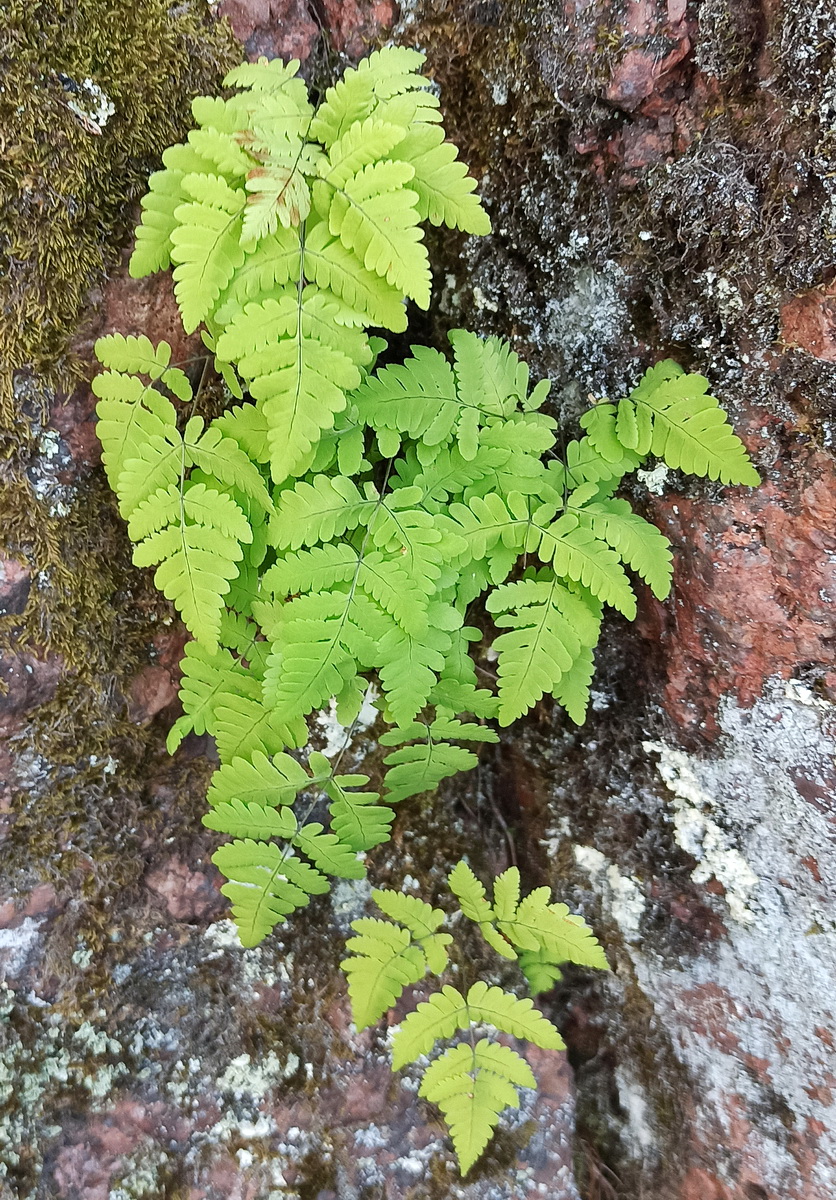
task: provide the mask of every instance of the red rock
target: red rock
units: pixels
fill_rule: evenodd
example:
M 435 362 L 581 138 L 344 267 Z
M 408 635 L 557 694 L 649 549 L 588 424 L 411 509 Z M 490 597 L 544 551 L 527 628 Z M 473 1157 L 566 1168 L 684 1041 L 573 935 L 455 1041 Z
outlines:
M 25 609 L 29 594 L 31 573 L 29 567 L 15 558 L 0 556 L 0 617 L 12 614 L 21 614 Z
M 803 350 L 816 357 L 829 362 L 836 362 L 836 294 L 831 290 L 817 288 L 793 297 L 784 304 L 781 310 L 781 338 L 786 346 Z
M 147 667 L 136 676 L 129 687 L 128 710 L 129 718 L 136 724 L 146 724 L 176 699 L 178 690 L 177 684 L 168 669 L 161 665 Z
M 253 60 L 263 55 L 269 58 L 279 57 L 286 60 L 296 58 L 304 61 L 309 55 L 319 35 L 319 28 L 313 19 L 306 0 L 222 0 L 218 7 L 219 16 L 226 17 L 235 34 L 244 45 L 249 58 Z
M 382 32 L 392 26 L 398 14 L 398 7 L 394 0 L 337 0 L 324 0 L 330 35 L 336 48 L 355 61 L 364 56 L 380 38 Z
M 174 856 L 146 875 L 145 882 L 147 888 L 163 901 L 170 916 L 175 920 L 192 922 L 202 920 L 224 908 L 225 903 L 210 876 L 202 871 L 191 869 L 185 861 L 178 856 Z
M 767 677 L 793 678 L 800 663 L 830 667 L 836 599 L 836 468 L 830 456 L 797 441 L 780 474 L 754 490 L 727 488 L 719 505 L 667 495 L 652 499 L 652 517 L 673 541 L 676 564 L 673 595 L 666 608 L 645 605 L 639 622 L 644 632 L 662 641 L 666 668 L 665 709 L 682 728 L 697 728 L 710 737 L 714 731 L 714 715 L 721 697 L 731 695 L 747 706 L 760 696 Z
M 647 51 L 636 49 L 630 49 L 614 69 L 611 81 L 605 94 L 608 101 L 624 111 L 631 112 L 638 108 L 642 101 L 651 95 L 654 88 L 657 66 L 657 59 Z
M 718 1180 L 701 1168 L 691 1168 L 688 1172 L 682 1187 L 681 1200 L 739 1200 L 739 1197 L 733 1197 L 728 1188 Z
M 627 170 L 643 168 L 661 162 L 671 155 L 673 147 L 671 135 L 649 125 L 634 124 L 623 131 L 622 142 L 623 164 Z
M 63 671 L 63 659 L 56 655 L 40 658 L 30 651 L 6 652 L 0 660 L 0 681 L 4 685 L 0 695 L 0 737 L 17 727 L 17 720 L 36 707 L 50 700 L 54 695 Z

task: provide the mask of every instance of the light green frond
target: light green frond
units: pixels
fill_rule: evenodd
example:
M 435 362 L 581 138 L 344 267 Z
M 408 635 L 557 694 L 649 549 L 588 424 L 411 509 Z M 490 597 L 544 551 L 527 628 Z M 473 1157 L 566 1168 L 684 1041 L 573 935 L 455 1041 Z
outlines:
M 221 847 L 211 859 L 228 881 L 220 890 L 232 903 L 232 910 L 242 945 L 249 947 L 256 945 L 293 911 L 308 904 L 312 895 L 323 894 L 329 890 L 328 881 L 320 872 L 296 859 L 288 857 L 275 842 L 267 843 L 247 839 L 234 841 Z
M 368 784 L 368 776 L 362 775 L 335 776 L 324 787 L 332 802 L 329 807 L 332 829 L 340 841 L 355 851 L 367 850 L 388 840 L 390 835 L 389 828 L 394 818 L 394 813 L 389 807 L 376 803 L 380 798 L 377 792 L 353 790 Z
M 560 606 L 562 586 L 556 579 L 520 584 L 512 584 L 496 590 L 488 597 L 487 606 L 492 613 L 502 614 L 495 617 L 496 626 L 510 630 L 494 640 L 494 648 L 498 653 L 499 694 L 501 703 L 498 717 L 500 724 L 507 725 L 534 705 L 544 694 L 552 692 L 565 672 L 570 670 L 581 649 L 581 642 L 574 624 L 564 614 Z M 517 614 L 506 611 L 510 607 L 517 607 Z
M 418 1095 L 439 1106 L 448 1125 L 462 1175 L 466 1174 L 484 1149 L 503 1109 L 519 1107 L 518 1087 L 536 1088 L 536 1082 L 528 1064 L 511 1048 L 483 1038 L 473 1045 L 463 1043 L 448 1050 L 426 1069 Z
M 327 222 L 318 222 L 307 231 L 304 246 L 304 262 L 306 275 L 316 284 L 338 296 L 353 310 L 366 314 L 369 324 L 400 332 L 406 329 L 407 323 L 402 292 L 375 273 L 366 269 L 353 252 L 345 247 L 338 237 L 330 233 Z
M 235 538 L 222 534 L 219 529 L 210 525 L 193 524 L 168 527 L 150 535 L 134 549 L 133 560 L 138 567 L 159 564 L 155 573 L 155 586 L 175 604 L 190 632 L 210 648 L 216 646 L 220 631 L 220 617 L 230 580 L 237 574 L 237 563 L 242 557 L 241 545 Z
M 175 294 L 186 331 L 191 333 L 211 313 L 220 295 L 244 260 L 244 253 L 239 244 L 245 193 L 232 188 L 221 176 L 190 174 L 183 178 L 181 187 L 191 201 L 179 205 L 175 212 L 177 227 L 171 232 L 171 260 L 176 264 L 174 272 Z
M 270 93 L 280 90 L 288 90 L 299 95 L 305 104 L 307 101 L 307 94 L 303 81 L 296 78 L 300 63 L 298 59 L 292 59 L 286 63 L 277 58 L 270 60 L 262 56 L 255 62 L 244 62 L 228 72 L 223 81 L 225 87 L 232 87 Z
M 668 466 L 729 484 L 735 483 L 756 486 L 761 478 L 752 465 L 743 443 L 732 430 L 726 414 L 715 397 L 708 394 L 709 381 L 700 375 L 683 375 L 663 384 L 640 400 L 653 411 L 652 453 L 663 459 Z
M 235 838 L 265 841 L 272 838 L 292 839 L 298 830 L 296 820 L 289 808 L 268 807 L 255 802 L 245 803 L 237 798 L 216 806 L 202 818 L 203 825 L 214 830 L 223 832 Z
M 352 124 L 330 147 L 327 158 L 320 163 L 319 175 L 335 188 L 342 188 L 355 174 L 366 166 L 382 159 L 408 136 L 404 127 L 371 118 Z
M 451 435 L 460 411 L 452 368 L 444 356 L 434 349 L 412 346 L 413 355 L 404 364 L 386 367 L 367 379 L 351 397 L 362 420 L 376 430 L 393 429 L 431 445 L 443 442 Z
M 370 164 L 355 174 L 334 194 L 329 211 L 329 232 L 338 236 L 347 249 L 355 253 L 364 266 L 412 298 L 422 309 L 429 306 L 431 276 L 417 209 L 417 193 L 407 186 L 414 170 L 406 163 L 385 161 Z
M 450 888 L 457 897 L 463 914 L 480 925 L 493 920 L 493 909 L 487 898 L 484 886 L 465 861 L 461 860 L 447 878 Z
M 172 730 L 167 740 L 167 748 L 172 754 L 184 735 L 193 729 L 198 735 L 214 731 L 214 715 L 220 699 L 229 691 L 239 691 L 259 696 L 260 687 L 226 649 L 213 650 L 197 642 L 188 642 L 181 663 L 182 676 L 179 697 L 185 713 Z
M 524 1038 L 545 1049 L 563 1049 L 563 1042 L 554 1026 L 534 1007 L 530 998 L 520 999 L 480 980 L 471 987 L 466 997 L 448 984 L 407 1016 L 393 1042 L 393 1069 L 397 1070 L 430 1051 L 438 1039 L 451 1037 L 458 1029 L 468 1029 L 472 1024 L 484 1022 L 516 1037 Z
M 323 825 L 312 822 L 304 825 L 293 839 L 293 844 L 305 854 L 322 873 L 348 879 L 359 879 L 365 877 L 365 869 L 352 848 L 342 842 L 336 834 L 323 832 Z
M 301 274 L 303 258 L 303 251 L 299 230 L 280 226 L 271 235 L 264 237 L 254 249 L 248 253 L 241 267 L 236 271 L 228 285 L 220 296 L 212 318 L 222 326 L 228 325 L 249 302 L 260 302 L 275 295 L 285 284 L 297 282 Z
M 222 417 L 216 420 L 203 432 L 197 423 L 187 425 L 184 441 L 189 458 L 204 472 L 224 484 L 239 490 L 263 513 L 272 513 L 273 505 L 262 475 L 249 456 L 232 438 L 224 436 L 225 423 Z
M 213 731 L 222 764 L 230 763 L 235 757 L 252 758 L 259 751 L 266 755 L 274 755 L 288 747 L 304 745 L 307 738 L 307 727 L 303 717 L 295 713 L 292 720 L 284 721 L 279 719 L 272 708 L 255 697 L 226 691 L 217 701 L 213 717 Z
M 600 539 L 608 543 L 627 565 L 633 568 L 648 584 L 658 599 L 663 600 L 669 595 L 672 575 L 672 556 L 668 539 L 656 528 L 632 510 L 628 502 L 616 499 L 590 504 L 581 510 L 581 520 L 588 523 L 593 533 Z
M 636 612 L 635 596 L 617 555 L 588 528 L 583 527 L 574 514 L 566 513 L 543 532 L 536 550 L 539 558 L 546 563 L 552 562 L 557 575 L 581 584 L 602 601 L 615 607 L 631 620 L 635 618 Z
M 94 377 L 91 388 L 99 399 L 96 408 L 98 420 L 96 430 L 103 449 L 103 464 L 111 487 L 115 490 L 126 464 L 131 460 L 139 458 L 144 445 L 153 440 L 158 444 L 176 441 L 176 411 L 171 401 L 136 376 L 107 371 Z
M 448 743 L 428 741 L 405 746 L 387 755 L 383 762 L 390 768 L 383 779 L 388 803 L 396 803 L 407 797 L 435 789 L 442 780 L 475 766 L 479 760 L 473 752 Z
M 359 384 L 360 376 L 356 365 L 340 346 L 353 347 L 350 330 L 333 329 L 331 344 L 306 333 L 306 308 L 310 307 L 312 321 L 324 300 L 320 293 L 304 299 L 301 315 L 294 295 L 249 305 L 229 325 L 218 341 L 219 354 L 237 362 L 240 373 L 250 381 L 250 393 L 258 401 L 267 423 L 273 480 L 279 483 L 292 473 L 318 440 L 322 430 L 332 428 L 335 414 L 346 407 L 346 391 Z
M 581 726 L 585 721 L 590 695 L 590 687 L 594 673 L 594 651 L 590 648 L 583 645 L 571 667 L 562 673 L 551 694 L 565 709 L 573 722 Z
M 349 956 L 340 963 L 348 978 L 354 1024 L 361 1030 L 374 1023 L 381 1015 L 395 1004 L 405 987 L 422 979 L 426 969 L 426 959 L 420 947 L 412 944 L 410 932 L 388 922 L 371 918 L 361 918 L 351 923 L 357 935 L 346 942 Z
M 430 692 L 437 680 L 437 673 L 443 669 L 445 652 L 450 648 L 450 637 L 446 630 L 433 626 L 430 611 L 429 626 L 420 637 L 412 637 L 402 628 L 392 628 L 382 638 L 379 645 L 380 680 L 386 695 L 386 704 L 395 722 L 401 725 L 409 724 L 426 703 Z
M 332 479 L 325 475 L 315 475 L 312 482 L 301 482 L 279 494 L 276 504 L 276 516 L 270 520 L 270 539 L 273 546 L 295 550 L 301 546 L 313 546 L 319 541 L 331 541 L 371 517 L 375 504 L 374 500 L 363 497 L 352 480 L 337 475 Z
M 216 807 L 235 801 L 262 807 L 292 805 L 301 791 L 316 784 L 320 780 L 316 774 L 312 779 L 300 764 L 291 756 L 281 752 L 269 757 L 262 751 L 254 750 L 249 758 L 237 757 L 217 769 L 211 779 L 207 799 L 210 806 Z
M 473 235 L 485 235 L 491 233 L 491 222 L 475 193 L 476 181 L 468 175 L 466 165 L 458 160 L 458 149 L 451 143 L 444 140 L 444 131 L 435 124 L 414 124 L 406 137 L 394 149 L 393 156 L 409 162 L 416 172 L 409 186 L 418 194 L 418 212 L 421 219 L 428 219 L 434 225 L 444 224 L 451 228 L 458 228 Z
M 553 962 L 550 953 L 543 947 L 531 951 L 521 950 L 518 956 L 519 967 L 525 977 L 530 993 L 535 997 L 551 990 L 553 986 L 563 978 L 562 972 L 557 964 Z

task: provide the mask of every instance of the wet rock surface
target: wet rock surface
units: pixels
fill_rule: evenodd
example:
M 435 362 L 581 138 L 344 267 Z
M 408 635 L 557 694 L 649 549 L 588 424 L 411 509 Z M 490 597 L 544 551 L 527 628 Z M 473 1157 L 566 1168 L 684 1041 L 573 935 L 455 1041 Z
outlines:
M 17 315 L 57 260 L 84 285 L 54 287 L 40 342 L 13 321 L 3 332 L 3 528 L 0 580 L 3 694 L 0 701 L 0 860 L 6 885 L 0 912 L 0 1197 L 125 1200 L 137 1197 L 434 1199 L 829 1200 L 834 1191 L 834 937 L 833 403 L 836 390 L 831 251 L 836 230 L 836 66 L 829 0 L 760 5 L 731 0 L 551 4 L 543 0 L 413 0 L 408 4 L 223 0 L 212 15 L 226 18 L 249 53 L 306 57 L 308 73 L 335 69 L 387 36 L 426 49 L 451 134 L 482 180 L 495 228 L 488 240 L 432 234 L 437 266 L 433 320 L 414 315 L 410 336 L 439 340 L 452 324 L 508 337 L 537 373 L 553 377 L 555 412 L 571 421 L 592 395 L 620 395 L 649 363 L 668 355 L 708 376 L 765 476 L 761 490 L 725 489 L 648 471 L 632 496 L 672 539 L 678 563 L 673 597 L 663 606 L 645 594 L 636 627 L 612 621 L 601 648 L 592 717 L 580 732 L 545 707 L 485 758 L 477 774 L 408 814 L 391 854 L 379 853 L 376 878 L 399 886 L 407 869 L 430 894 L 462 847 L 482 844 L 486 863 L 499 871 L 513 853 L 531 884 L 546 881 L 596 925 L 614 968 L 603 980 L 575 973 L 544 1004 L 564 1029 L 575 1081 L 562 1055 L 531 1059 L 542 1089 L 509 1121 L 473 1180 L 462 1186 L 434 1113 L 388 1073 L 385 1033 L 352 1033 L 338 970 L 344 932 L 365 898 L 349 888 L 255 952 L 237 946 L 200 821 L 212 747 L 193 737 L 169 761 L 162 742 L 173 712 L 182 635 L 146 577 L 132 568 L 127 540 L 99 471 L 89 380 L 92 340 L 110 327 L 175 341 L 175 357 L 188 357 L 166 281 L 126 279 L 123 245 L 142 177 L 185 126 L 188 96 L 213 87 L 238 50 L 203 5 L 147 6 L 149 28 L 108 18 L 109 63 L 124 58 L 130 80 L 107 77 L 121 126 L 75 130 L 58 72 L 77 82 L 96 71 L 77 60 L 42 66 L 26 20 L 3 31 L 0 52 L 22 63 L 56 134 L 51 173 L 91 212 L 78 167 L 108 181 L 89 228 L 37 260 L 13 228 L 56 202 L 32 166 L 30 126 L 1 178 L 16 184 L 0 233 Z M 130 47 L 158 46 L 149 92 L 166 117 L 158 124 L 129 99 L 136 77 Z M 66 46 L 83 45 L 98 11 L 93 1 L 71 5 Z

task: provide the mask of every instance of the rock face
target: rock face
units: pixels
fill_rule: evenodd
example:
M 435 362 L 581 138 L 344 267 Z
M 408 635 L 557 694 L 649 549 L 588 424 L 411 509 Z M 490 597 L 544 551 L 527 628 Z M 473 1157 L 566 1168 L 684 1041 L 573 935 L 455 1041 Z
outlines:
M 573 0 L 414 0 L 409 4 L 224 0 L 219 6 L 77 2 L 0 27 L 0 57 L 18 74 L 0 105 L 6 144 L 0 254 L 9 290 L 0 345 L 4 541 L 0 549 L 0 845 L 7 897 L 1 908 L 0 1197 L 36 1198 L 423 1197 L 678 1200 L 830 1200 L 836 1179 L 834 1016 L 834 564 L 833 404 L 836 382 L 832 247 L 836 229 L 836 49 L 830 0 L 577 3 Z M 547 881 L 597 926 L 614 969 L 605 979 L 574 974 L 545 1002 L 569 1042 L 576 1101 L 566 1060 L 551 1054 L 534 1063 L 542 1090 L 506 1129 L 473 1181 L 460 1185 L 433 1114 L 389 1077 L 383 1036 L 351 1033 L 338 968 L 344 931 L 366 897 L 349 888 L 255 953 L 236 946 L 199 822 L 212 748 L 192 737 L 170 761 L 162 742 L 173 712 L 182 633 L 131 557 L 98 467 L 89 386 L 92 340 L 107 328 L 175 340 L 175 357 L 189 356 L 164 280 L 129 282 L 119 261 L 143 179 L 187 125 L 189 96 L 212 88 L 238 53 L 220 14 L 249 52 L 301 57 L 314 75 L 387 36 L 426 49 L 451 134 L 481 179 L 495 234 L 479 241 L 435 235 L 436 307 L 431 321 L 414 316 L 412 337 L 440 339 L 452 324 L 508 337 L 536 372 L 554 378 L 555 412 L 571 423 L 592 394 L 619 396 L 649 363 L 667 355 L 708 375 L 765 478 L 757 492 L 699 484 L 647 471 L 633 497 L 672 539 L 678 564 L 673 597 L 663 606 L 646 594 L 636 626 L 611 622 L 601 648 L 593 713 L 580 731 L 544 707 L 468 780 L 409 814 L 395 852 L 380 853 L 376 878 L 400 884 L 405 868 L 431 889 L 464 846 L 501 870 L 509 841 L 531 884 Z
M 643 474 L 634 496 L 673 541 L 677 563 L 674 593 L 664 606 L 646 596 L 636 630 L 612 627 L 599 655 L 597 709 L 580 732 L 549 715 L 507 740 L 498 768 L 506 805 L 533 863 L 565 896 L 598 918 L 615 970 L 603 987 L 576 979 L 561 998 L 578 1089 L 579 1179 L 587 1194 L 655 1197 L 825 1200 L 836 1182 L 832 1081 L 834 934 L 833 857 L 834 399 L 832 295 L 835 39 L 822 4 L 751 5 L 729 0 L 687 4 L 446 4 L 430 1 L 412 7 L 400 34 L 426 46 L 467 159 L 481 164 L 495 232 L 446 264 L 442 319 L 505 336 L 557 385 L 557 410 L 574 418 L 588 394 L 619 396 L 647 363 L 668 355 L 708 376 L 765 476 L 758 491 L 689 485 L 660 471 Z

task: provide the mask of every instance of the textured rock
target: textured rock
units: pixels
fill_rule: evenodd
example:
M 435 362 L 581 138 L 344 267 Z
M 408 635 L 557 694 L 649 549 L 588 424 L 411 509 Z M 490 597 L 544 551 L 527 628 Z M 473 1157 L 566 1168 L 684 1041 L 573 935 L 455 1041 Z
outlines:
M 399 884 L 406 866 L 430 889 L 464 846 L 501 870 L 512 850 L 532 883 L 546 880 L 597 924 L 614 968 L 603 980 L 574 972 L 544 1006 L 562 1020 L 578 1085 L 577 1110 L 563 1057 L 531 1056 L 542 1087 L 509 1122 L 475 1180 L 463 1187 L 433 1114 L 388 1075 L 384 1037 L 350 1030 L 338 968 L 345 927 L 364 901 L 351 887 L 254 953 L 237 947 L 199 821 L 212 749 L 191 737 L 171 761 L 162 749 L 182 641 L 167 607 L 132 566 L 125 537 L 99 473 L 88 377 L 93 338 L 111 328 L 175 340 L 175 357 L 191 357 L 164 281 L 128 281 L 123 266 L 102 282 L 143 177 L 182 128 L 189 91 L 212 86 L 232 57 L 219 32 L 178 36 L 187 6 L 109 7 L 102 38 L 152 12 L 154 45 L 173 57 L 147 72 L 173 101 L 157 124 L 131 109 L 137 79 L 113 80 L 121 124 L 73 142 L 63 86 L 18 37 L 11 60 L 29 70 L 51 128 L 21 145 L 54 144 L 56 189 L 28 171 L 15 176 L 14 208 L 31 226 L 40 206 L 57 229 L 71 211 L 94 215 L 72 238 L 71 283 L 53 284 L 56 244 L 38 224 L 45 257 L 13 261 L 10 312 L 22 312 L 40 292 L 53 298 L 37 353 L 15 346 L 14 417 L 2 431 L 9 531 L 0 580 L 6 695 L 0 698 L 0 833 L 8 896 L 0 908 L 0 1151 L 2 1200 L 188 1195 L 190 1200 L 270 1197 L 504 1198 L 693 1200 L 831 1200 L 836 1169 L 833 1117 L 833 737 L 833 410 L 832 253 L 836 191 L 833 10 L 828 0 L 759 5 L 736 0 L 592 2 L 418 0 L 405 6 L 394 36 L 427 50 L 451 132 L 482 179 L 496 229 L 490 240 L 434 234 L 437 310 L 412 333 L 441 340 L 452 323 L 509 337 L 538 373 L 553 377 L 555 413 L 573 420 L 590 394 L 618 396 L 649 362 L 669 354 L 709 376 L 766 479 L 758 492 L 692 483 L 651 470 L 633 496 L 672 538 L 679 559 L 673 597 L 663 606 L 644 595 L 638 626 L 608 625 L 589 724 L 576 732 L 544 706 L 450 794 L 411 811 L 393 857 L 376 859 L 378 879 Z M 255 54 L 309 55 L 309 72 L 376 42 L 396 14 L 394 4 L 225 0 L 216 7 Z M 93 306 L 75 340 L 76 367 L 70 371 L 54 311 L 74 322 L 83 293 Z M 78 176 L 98 181 L 92 200 Z
M 464 267 L 451 238 L 440 320 L 510 337 L 541 373 L 553 377 L 555 412 L 572 420 L 592 395 L 619 396 L 646 364 L 668 355 L 707 375 L 755 457 L 765 483 L 756 491 L 687 483 L 664 470 L 642 473 L 633 497 L 674 541 L 677 565 L 672 598 L 663 606 L 645 594 L 636 631 L 612 626 L 599 653 L 593 713 L 581 732 L 543 711 L 527 729 L 506 737 L 491 786 L 515 835 L 518 856 L 599 922 L 615 972 L 597 987 L 574 975 L 559 995 L 578 1084 L 579 1180 L 584 1192 L 676 1200 L 763 1200 L 775 1196 L 822 1200 L 833 1193 L 836 1148 L 830 1106 L 834 1014 L 829 999 L 836 900 L 832 884 L 833 750 L 834 505 L 831 296 L 834 180 L 832 98 L 836 52 L 827 6 L 816 2 L 761 6 L 715 0 L 688 7 L 681 3 L 469 5 L 461 25 L 441 1 L 425 0 L 405 16 L 402 35 L 428 46 L 449 122 L 469 161 L 481 163 L 495 234 L 464 243 Z

